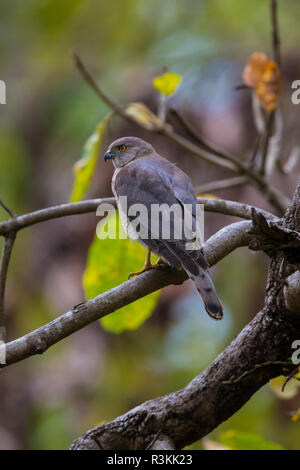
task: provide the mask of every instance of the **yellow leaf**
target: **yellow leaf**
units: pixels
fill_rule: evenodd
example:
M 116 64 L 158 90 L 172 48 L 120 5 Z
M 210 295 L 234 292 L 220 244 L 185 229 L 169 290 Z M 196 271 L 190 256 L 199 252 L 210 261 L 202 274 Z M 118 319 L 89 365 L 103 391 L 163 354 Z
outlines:
M 178 74 L 174 73 L 167 72 L 160 76 L 155 77 L 152 82 L 154 88 L 159 92 L 165 95 L 165 96 L 169 96 L 175 93 L 175 92 L 182 80 L 182 76 Z
M 82 158 L 75 163 L 73 167 L 74 179 L 73 187 L 70 198 L 70 202 L 75 202 L 81 200 L 88 188 L 94 173 L 98 159 L 99 153 L 102 137 L 110 115 L 109 115 L 98 125 L 93 133 L 87 140 L 84 146 Z
M 96 235 L 89 250 L 86 270 L 83 275 L 83 285 L 85 292 L 87 298 L 92 298 L 126 281 L 130 272 L 138 269 L 144 264 L 146 251 L 138 242 L 131 242 L 125 235 L 119 219 L 119 215 L 116 211 L 99 229 L 98 234 L 104 233 L 119 234 L 118 239 L 105 238 L 100 240 Z M 137 328 L 145 322 L 148 317 L 152 314 L 157 303 L 160 291 L 156 291 L 108 315 L 100 320 L 101 324 L 105 329 L 114 333 L 120 333 L 126 330 L 132 330 Z M 110 230 L 106 230 L 108 225 Z

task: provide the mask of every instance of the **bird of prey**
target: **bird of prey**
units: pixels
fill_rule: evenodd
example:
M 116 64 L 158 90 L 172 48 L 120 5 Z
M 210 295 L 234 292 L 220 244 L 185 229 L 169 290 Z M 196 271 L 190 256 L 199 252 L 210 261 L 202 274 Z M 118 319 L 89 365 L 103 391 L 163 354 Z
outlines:
M 144 224 L 143 230 L 135 230 L 131 225 L 133 217 L 128 214 L 131 206 L 137 203 L 142 204 L 151 212 L 151 207 L 164 204 L 170 207 L 176 204 L 180 206 L 190 205 L 193 227 L 197 227 L 195 208 L 197 204 L 195 192 L 190 178 L 174 164 L 157 154 L 152 145 L 136 137 L 122 137 L 111 144 L 104 156 L 104 160 L 112 159 L 115 169 L 112 181 L 112 190 L 116 198 L 122 224 L 129 237 L 138 241 L 147 249 L 145 265 L 141 270 L 130 274 L 135 275 L 154 267 L 160 267 L 161 263 L 166 263 L 177 269 L 184 269 L 200 294 L 207 312 L 211 317 L 217 320 L 221 319 L 223 315 L 223 309 L 208 271 L 208 266 L 201 248 L 187 250 L 187 241 L 184 230 L 181 238 L 175 237 L 175 223 L 174 216 L 170 210 L 168 213 L 171 230 L 166 239 L 163 235 L 160 225 L 154 237 L 148 224 Z M 151 265 L 150 260 L 151 251 L 159 258 L 155 265 Z M 127 204 L 126 209 L 120 204 L 121 196 L 127 198 Z M 185 224 L 182 214 L 179 224 Z

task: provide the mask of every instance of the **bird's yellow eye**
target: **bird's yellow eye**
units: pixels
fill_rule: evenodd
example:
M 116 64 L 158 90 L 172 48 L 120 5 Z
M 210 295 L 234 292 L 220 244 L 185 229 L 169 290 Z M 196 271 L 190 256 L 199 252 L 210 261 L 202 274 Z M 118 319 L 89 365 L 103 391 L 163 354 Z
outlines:
M 126 146 L 125 145 L 121 145 L 119 148 L 120 151 L 125 151 L 126 150 Z

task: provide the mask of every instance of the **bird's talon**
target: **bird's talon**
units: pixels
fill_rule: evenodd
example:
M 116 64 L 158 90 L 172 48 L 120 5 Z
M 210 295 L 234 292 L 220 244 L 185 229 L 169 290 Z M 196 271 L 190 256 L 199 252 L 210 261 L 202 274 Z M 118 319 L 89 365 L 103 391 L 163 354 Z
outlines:
M 151 265 L 145 265 L 142 269 L 136 272 L 133 272 L 129 273 L 128 277 L 128 281 L 131 277 L 137 276 L 147 271 L 152 268 L 154 267 Z
M 160 269 L 164 267 L 164 266 L 168 264 L 161 258 L 160 258 L 154 263 L 156 264 L 145 264 L 143 268 L 140 270 L 136 272 L 133 272 L 129 273 L 128 277 L 128 281 L 131 277 L 137 276 L 151 269 Z

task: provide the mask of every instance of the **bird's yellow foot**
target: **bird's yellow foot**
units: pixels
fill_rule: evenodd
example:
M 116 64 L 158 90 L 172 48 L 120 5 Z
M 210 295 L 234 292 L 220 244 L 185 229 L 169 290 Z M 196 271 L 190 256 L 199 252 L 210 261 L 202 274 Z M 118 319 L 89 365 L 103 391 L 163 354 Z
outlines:
M 161 257 L 154 263 L 156 264 L 146 263 L 145 263 L 142 269 L 138 271 L 134 272 L 132 272 L 128 275 L 128 279 L 130 279 L 130 278 L 141 274 L 151 269 L 160 269 L 163 264 L 167 264 Z
M 129 273 L 128 278 L 129 280 L 132 277 L 139 275 L 153 268 L 154 266 L 150 264 L 145 264 L 142 269 L 141 269 L 138 271 Z
M 168 264 L 163 258 L 159 257 L 156 262 L 156 263 L 152 266 L 158 268 L 162 266 L 160 265 L 168 265 Z

